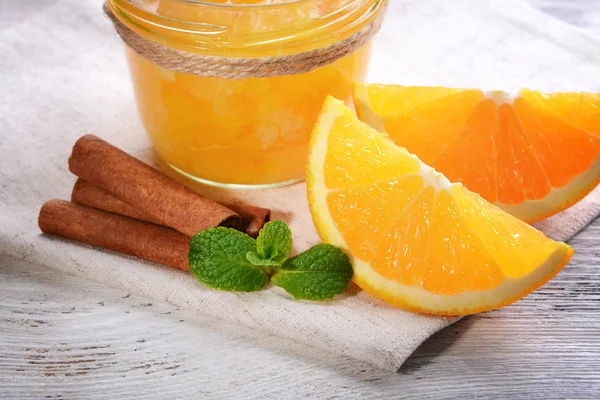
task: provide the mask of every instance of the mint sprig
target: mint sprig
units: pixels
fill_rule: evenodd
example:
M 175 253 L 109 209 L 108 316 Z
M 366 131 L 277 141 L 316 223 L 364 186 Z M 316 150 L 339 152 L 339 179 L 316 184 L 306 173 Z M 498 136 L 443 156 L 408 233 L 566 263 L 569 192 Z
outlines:
M 241 232 L 223 227 L 207 229 L 194 236 L 190 244 L 189 263 L 191 271 L 199 281 L 212 288 L 230 291 L 253 291 L 262 289 L 270 280 L 275 285 L 283 288 L 296 299 L 309 300 L 322 300 L 331 298 L 335 295 L 343 292 L 352 278 L 352 267 L 347 256 L 339 248 L 325 244 L 319 244 L 293 258 L 289 258 L 292 247 L 292 232 L 284 221 L 271 221 L 264 226 L 256 240 Z
M 202 231 L 193 237 L 190 244 L 189 261 L 190 270 L 197 278 L 201 282 L 215 289 L 231 291 L 254 291 L 263 288 L 269 280 L 269 276 L 262 267 L 251 264 L 245 257 L 247 252 L 256 249 L 256 241 L 244 233 L 230 228 L 218 227 Z
M 246 254 L 246 258 L 254 265 L 281 266 L 289 257 L 292 249 L 293 238 L 291 230 L 284 221 L 279 220 L 269 222 L 262 228 L 256 241 L 256 251 L 250 251 Z

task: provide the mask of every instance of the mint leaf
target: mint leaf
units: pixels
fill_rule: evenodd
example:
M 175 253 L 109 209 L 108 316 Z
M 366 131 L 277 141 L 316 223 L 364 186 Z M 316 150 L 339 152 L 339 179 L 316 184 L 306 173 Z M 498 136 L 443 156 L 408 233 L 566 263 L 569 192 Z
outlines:
M 269 222 L 260 230 L 259 235 L 256 241 L 256 252 L 247 254 L 247 259 L 252 263 L 256 265 L 269 265 L 280 266 L 289 258 L 292 248 L 292 233 L 290 229 L 284 221 L 279 220 Z
M 191 272 L 203 283 L 215 289 L 233 291 L 254 291 L 263 288 L 267 283 L 271 274 L 272 283 L 283 288 L 296 299 L 313 300 L 320 300 L 332 298 L 336 294 L 343 292 L 352 278 L 352 267 L 346 254 L 338 248 L 327 244 L 317 245 L 295 257 L 288 259 L 292 246 L 292 233 L 284 221 L 274 221 L 266 224 L 261 231 L 256 241 L 244 233 L 228 228 L 210 228 L 195 235 L 190 243 L 189 262 Z
M 256 250 L 256 241 L 247 235 L 231 228 L 217 227 L 202 231 L 193 237 L 190 244 L 189 265 L 192 273 L 201 282 L 212 288 L 230 291 L 255 291 L 263 288 L 270 279 L 263 268 L 251 264 L 246 258 L 247 252 Z
M 264 259 L 263 257 L 259 255 L 256 251 L 249 251 L 246 255 L 246 259 L 252 264 L 258 266 L 267 266 L 280 267 L 281 263 L 277 261 Z
M 352 277 L 352 267 L 346 254 L 340 249 L 328 244 L 320 244 L 286 261 L 281 268 L 276 270 L 270 281 L 275 285 L 282 287 L 296 299 L 313 300 L 320 300 L 332 298 L 336 294 L 342 293 L 348 285 Z

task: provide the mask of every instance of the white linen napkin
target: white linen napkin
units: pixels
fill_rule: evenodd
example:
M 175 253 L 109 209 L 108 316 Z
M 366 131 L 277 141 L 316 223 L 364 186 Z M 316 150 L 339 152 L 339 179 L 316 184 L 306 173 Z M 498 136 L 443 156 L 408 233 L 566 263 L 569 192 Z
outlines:
M 36 216 L 43 202 L 53 197 L 68 199 L 75 178 L 67 172 L 67 159 L 76 137 L 90 131 L 150 163 L 156 162 L 137 117 L 122 48 L 111 26 L 101 11 L 102 0 L 58 0 L 51 2 L 14 1 L 0 3 L 0 197 L 0 256 L 27 260 L 163 301 L 259 329 L 395 371 L 427 337 L 456 320 L 410 313 L 394 308 L 354 288 L 332 301 L 319 303 L 293 301 L 277 288 L 244 294 L 215 291 L 198 284 L 190 274 L 39 233 Z M 439 0 L 413 1 L 393 0 L 390 5 L 385 25 L 377 38 L 369 76 L 371 82 L 499 88 L 530 87 L 549 90 L 597 90 L 600 73 L 600 41 L 513 0 Z M 286 220 L 294 231 L 295 251 L 302 251 L 318 241 L 306 205 L 304 183 L 277 190 L 236 192 L 193 186 L 217 199 L 237 198 L 273 209 L 273 217 Z M 600 191 L 596 190 L 576 207 L 536 225 L 554 239 L 566 241 L 600 213 Z

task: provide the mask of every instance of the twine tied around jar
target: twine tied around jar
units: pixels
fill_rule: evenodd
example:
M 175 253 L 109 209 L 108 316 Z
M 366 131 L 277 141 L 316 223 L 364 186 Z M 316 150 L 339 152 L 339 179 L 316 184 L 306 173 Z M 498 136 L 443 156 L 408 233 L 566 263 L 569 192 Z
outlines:
M 240 58 L 202 55 L 172 48 L 144 37 L 135 32 L 124 24 L 114 13 L 107 0 L 103 7 L 105 14 L 111 19 L 116 31 L 125 44 L 142 57 L 164 68 L 169 70 L 203 76 L 217 77 L 229 79 L 260 78 L 305 73 L 334 62 L 339 59 L 352 53 L 371 39 L 381 28 L 388 0 L 383 0 L 382 9 L 369 24 L 354 34 L 340 41 L 322 48 L 288 55 L 250 58 Z

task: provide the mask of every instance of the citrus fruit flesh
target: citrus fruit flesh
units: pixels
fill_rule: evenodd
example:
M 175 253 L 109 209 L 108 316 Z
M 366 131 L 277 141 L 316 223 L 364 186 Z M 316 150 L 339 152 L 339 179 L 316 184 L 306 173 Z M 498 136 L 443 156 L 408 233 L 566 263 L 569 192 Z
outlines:
M 574 253 L 568 245 L 550 240 L 534 228 L 494 206 L 459 183 L 453 183 L 405 149 L 394 144 L 387 136 L 364 124 L 340 101 L 328 96 L 311 137 L 307 178 L 307 193 L 311 215 L 322 241 L 344 248 L 350 257 L 354 268 L 354 281 L 367 292 L 389 303 L 409 310 L 440 315 L 465 315 L 504 306 L 521 298 L 543 284 L 561 270 Z
M 584 197 L 600 183 L 600 94 L 586 93 L 563 93 L 547 94 L 525 89 L 515 94 L 498 91 L 483 92 L 477 89 L 460 89 L 437 87 L 409 87 L 393 85 L 355 84 L 355 105 L 360 119 L 380 131 L 389 134 L 393 141 L 416 155 L 424 162 L 442 173 L 453 182 L 460 182 L 487 200 L 515 216 L 528 222 L 534 222 L 564 210 Z

